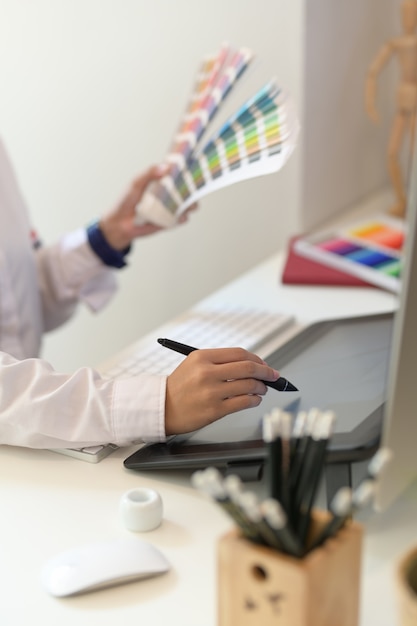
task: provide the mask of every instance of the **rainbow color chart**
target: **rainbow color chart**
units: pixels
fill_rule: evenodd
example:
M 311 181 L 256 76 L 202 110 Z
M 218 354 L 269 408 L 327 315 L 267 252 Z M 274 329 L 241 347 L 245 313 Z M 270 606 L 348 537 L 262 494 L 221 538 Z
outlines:
M 369 283 L 397 293 L 401 285 L 402 254 L 405 238 L 405 226 L 402 220 L 385 216 L 378 216 L 336 231 L 315 234 L 310 237 L 303 237 L 295 242 L 294 249 L 298 254 L 358 277 Z
M 147 220 L 163 226 L 171 226 L 186 208 L 210 192 L 242 180 L 278 171 L 285 163 L 295 147 L 299 125 L 289 96 L 273 81 L 264 86 L 237 110 L 204 145 L 200 145 L 203 136 L 225 100 L 253 59 L 253 53 L 246 48 L 235 50 L 228 46 L 223 46 L 218 54 L 204 60 L 199 70 L 192 95 L 171 146 L 167 159 L 172 167 L 169 175 L 151 185 L 138 207 L 139 221 Z
M 198 72 L 193 92 L 181 123 L 174 138 L 168 158 L 174 155 L 182 155 L 185 160 L 188 158 L 217 112 L 236 82 L 247 68 L 253 59 L 253 54 L 251 50 L 244 48 L 234 51 L 228 45 L 223 45 L 218 54 L 205 58 Z

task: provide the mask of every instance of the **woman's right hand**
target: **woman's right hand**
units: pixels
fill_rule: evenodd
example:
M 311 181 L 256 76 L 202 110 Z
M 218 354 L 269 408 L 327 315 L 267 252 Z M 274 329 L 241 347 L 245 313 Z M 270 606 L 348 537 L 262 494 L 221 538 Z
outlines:
M 198 429 L 228 414 L 259 405 L 268 388 L 263 381 L 276 381 L 281 374 L 270 367 L 259 357 L 241 348 L 222 348 L 197 350 L 191 352 L 167 379 L 165 409 L 165 427 L 166 435 L 185 433 Z

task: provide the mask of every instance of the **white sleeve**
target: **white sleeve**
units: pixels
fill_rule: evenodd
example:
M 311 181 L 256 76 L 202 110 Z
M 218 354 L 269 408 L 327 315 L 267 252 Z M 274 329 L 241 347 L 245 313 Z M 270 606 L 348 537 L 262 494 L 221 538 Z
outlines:
M 27 359 L 20 361 L 0 351 L 0 444 L 39 448 L 79 447 L 107 443 L 113 443 L 122 446 L 142 441 L 165 441 L 164 416 L 166 384 L 166 377 L 150 375 L 140 375 L 125 379 L 105 380 L 92 368 L 82 368 L 70 375 L 58 373 L 43 359 Z
M 43 309 L 44 329 L 46 331 L 56 328 L 70 318 L 79 302 L 84 301 L 93 311 L 97 311 L 104 307 L 117 289 L 115 270 L 106 266 L 92 250 L 88 242 L 85 229 L 80 229 L 67 235 L 58 244 L 39 248 L 36 252 L 37 270 Z

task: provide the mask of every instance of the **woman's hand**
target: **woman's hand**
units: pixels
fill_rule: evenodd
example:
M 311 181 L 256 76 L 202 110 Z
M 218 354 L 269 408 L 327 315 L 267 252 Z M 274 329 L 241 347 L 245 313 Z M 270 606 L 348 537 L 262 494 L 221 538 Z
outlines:
M 171 165 L 160 165 L 158 166 L 152 166 L 138 177 L 133 182 L 125 195 L 112 211 L 107 214 L 101 219 L 99 224 L 102 232 L 109 245 L 116 250 L 123 250 L 128 247 L 135 238 L 150 235 L 162 230 L 162 227 L 150 223 L 146 223 L 138 225 L 135 223 L 136 217 L 136 207 L 140 201 L 146 189 L 151 182 L 158 180 L 169 173 Z M 193 205 L 183 213 L 177 223 L 182 223 L 187 220 L 189 212 L 195 209 L 197 205 Z
M 189 432 L 202 427 L 228 414 L 259 405 L 268 389 L 262 380 L 273 381 L 279 379 L 279 372 L 270 367 L 259 357 L 241 348 L 226 348 L 222 349 L 208 349 L 192 351 L 167 379 L 165 411 L 165 427 L 167 435 Z

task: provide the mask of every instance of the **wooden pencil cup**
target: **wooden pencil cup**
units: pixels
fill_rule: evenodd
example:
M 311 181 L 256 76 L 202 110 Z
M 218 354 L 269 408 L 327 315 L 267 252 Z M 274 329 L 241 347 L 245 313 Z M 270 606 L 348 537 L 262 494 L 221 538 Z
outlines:
M 333 537 L 302 559 L 293 558 L 268 547 L 261 546 L 247 540 L 236 529 L 220 538 L 218 549 L 218 605 L 219 615 L 218 626 L 314 626 L 357 626 L 359 618 L 359 603 L 361 562 L 362 526 L 355 522 L 351 522 Z M 319 526 L 329 517 L 327 513 L 317 512 L 314 516 L 314 524 Z
M 399 626 L 415 626 L 417 623 L 417 547 L 414 547 L 405 554 L 400 561 L 397 570 L 397 594 L 399 606 L 400 619 Z

